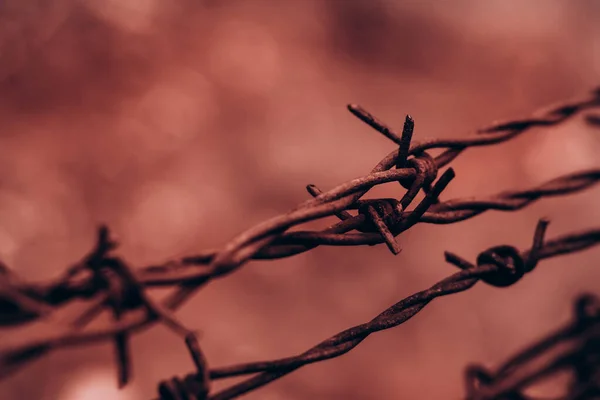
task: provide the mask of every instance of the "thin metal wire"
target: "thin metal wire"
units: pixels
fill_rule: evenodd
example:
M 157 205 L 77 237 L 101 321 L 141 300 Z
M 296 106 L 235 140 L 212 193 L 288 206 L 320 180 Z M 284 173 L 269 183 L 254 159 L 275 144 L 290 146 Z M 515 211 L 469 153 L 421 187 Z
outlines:
M 596 399 L 600 394 L 600 300 L 596 295 L 587 293 L 579 296 L 574 305 L 572 321 L 566 325 L 526 348 L 506 361 L 493 373 L 479 365 L 467 366 L 465 374 L 465 383 L 468 400 L 487 400 L 504 398 L 519 399 L 533 399 L 523 392 L 543 380 L 550 379 L 559 372 L 570 371 L 572 375 L 566 393 L 560 398 L 569 399 Z
M 414 294 L 393 305 L 368 322 L 348 329 L 320 343 L 307 351 L 295 356 L 277 360 L 243 364 L 210 370 L 211 379 L 217 379 L 252 374 L 257 375 L 209 397 L 212 400 L 231 399 L 282 377 L 305 365 L 337 357 L 350 351 L 372 333 L 398 326 L 414 316 L 435 298 L 465 291 L 471 288 L 480 280 L 496 286 L 506 286 L 507 276 L 511 279 L 511 284 L 515 283 L 527 273 L 532 271 L 539 260 L 584 249 L 600 243 L 600 230 L 584 232 L 561 237 L 544 242 L 543 239 L 547 222 L 542 220 L 539 224 L 534 240 L 534 246 L 529 250 L 521 252 L 510 246 L 500 246 L 489 249 L 481 253 L 476 264 L 471 263 L 451 253 L 446 253 L 446 261 L 457 266 L 462 270 L 437 283 L 428 289 Z
M 510 286 L 533 270 L 539 260 L 585 249 L 600 242 L 600 230 L 590 230 L 547 241 L 543 240 L 548 221 L 540 221 L 531 250 L 520 252 L 510 246 L 499 246 L 482 252 L 474 265 L 451 253 L 446 253 L 446 260 L 462 270 L 431 287 L 397 303 L 369 322 L 344 331 L 296 357 L 215 369 L 209 369 L 194 333 L 171 314 L 199 289 L 215 278 L 227 276 L 252 259 L 274 259 L 291 256 L 324 245 L 344 246 L 386 244 L 395 255 L 401 250 L 396 237 L 418 223 L 445 224 L 466 220 L 489 210 L 511 211 L 518 210 L 541 198 L 574 193 L 588 188 L 600 180 L 600 170 L 589 170 L 567 175 L 530 189 L 504 192 L 485 198 L 440 201 L 440 195 L 454 177 L 452 168 L 437 173 L 468 148 L 502 143 L 532 128 L 557 125 L 582 112 L 600 107 L 600 90 L 595 90 L 586 98 L 562 104 L 531 118 L 493 125 L 465 138 L 434 140 L 410 145 L 415 122 L 407 116 L 402 135 L 397 134 L 359 106 L 348 106 L 352 113 L 396 143 L 398 148 L 378 163 L 368 175 L 354 179 L 325 192 L 312 185 L 306 187 L 312 197 L 289 212 L 261 223 L 235 237 L 220 250 L 210 251 L 161 264 L 133 269 L 120 257 L 114 255 L 117 246 L 104 226 L 99 229 L 97 245 L 83 260 L 68 268 L 60 278 L 50 282 L 36 283 L 25 282 L 0 263 L 0 326 L 8 327 L 46 319 L 58 310 L 76 300 L 87 300 L 88 308 L 71 323 L 55 333 L 39 339 L 0 349 L 0 378 L 55 349 L 100 341 L 114 341 L 119 369 L 119 384 L 124 385 L 130 380 L 131 370 L 128 343 L 133 334 L 160 321 L 184 338 L 197 370 L 182 379 L 176 377 L 159 384 L 160 399 L 230 399 L 271 382 L 307 364 L 339 356 L 351 350 L 370 334 L 399 325 L 416 314 L 435 298 L 467 290 L 480 280 L 498 287 Z M 373 186 L 398 181 L 407 191 L 400 199 L 361 199 Z M 321 231 L 289 231 L 299 224 L 336 215 L 341 221 Z M 254 376 L 219 393 L 209 394 L 211 380 L 249 374 Z M 160 286 L 174 288 L 166 300 L 159 304 L 145 294 L 148 289 Z M 105 311 L 112 312 L 115 321 L 91 329 L 89 325 Z M 418 204 L 411 206 L 421 189 L 426 194 Z M 446 149 L 434 158 L 428 151 Z M 595 119 L 588 115 L 588 123 L 595 125 Z

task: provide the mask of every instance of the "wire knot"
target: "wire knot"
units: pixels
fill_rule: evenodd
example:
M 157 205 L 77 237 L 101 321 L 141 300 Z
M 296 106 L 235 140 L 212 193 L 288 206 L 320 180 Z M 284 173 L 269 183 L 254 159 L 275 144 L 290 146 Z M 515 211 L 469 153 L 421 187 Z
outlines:
M 493 247 L 479 254 L 476 262 L 478 267 L 486 265 L 494 265 L 499 269 L 492 274 L 482 277 L 483 281 L 493 286 L 500 287 L 510 286 L 520 280 L 525 275 L 525 262 L 519 251 L 515 247 L 506 245 Z
M 365 231 L 373 232 L 377 232 L 378 230 L 375 225 L 371 220 L 369 209 L 371 206 L 387 226 L 394 226 L 397 222 L 401 215 L 400 203 L 397 199 L 391 198 L 381 198 L 383 199 L 369 200 L 363 200 L 358 208 L 358 213 L 366 216 L 368 221 Z
M 139 287 L 129 280 L 122 270 L 109 264 L 111 264 L 120 266 L 120 260 L 116 259 L 107 259 L 106 262 L 110 265 L 100 270 L 100 274 L 105 281 L 107 286 L 108 298 L 108 302 L 113 308 L 118 309 L 122 312 L 139 308 L 143 303 L 143 297 Z
M 390 250 L 395 255 L 400 254 L 401 249 L 394 236 L 390 228 L 396 225 L 401 218 L 403 209 L 401 202 L 391 197 L 386 199 L 368 200 L 363 202 L 359 207 L 359 213 L 365 215 L 367 223 L 365 231 L 375 232 L 379 232 Z
M 414 168 L 416 171 L 416 176 L 402 179 L 398 181 L 405 189 L 410 190 L 418 176 L 423 178 L 423 187 L 426 191 L 430 188 L 433 181 L 437 178 L 438 168 L 433 157 L 426 152 L 422 151 L 406 161 L 406 168 Z

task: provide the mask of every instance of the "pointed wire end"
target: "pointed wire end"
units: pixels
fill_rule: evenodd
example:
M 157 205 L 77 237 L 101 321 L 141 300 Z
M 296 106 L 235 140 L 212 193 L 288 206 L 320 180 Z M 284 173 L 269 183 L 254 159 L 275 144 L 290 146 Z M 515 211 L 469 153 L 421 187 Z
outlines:
M 403 168 L 406 164 L 407 159 L 409 155 L 410 149 L 414 128 L 414 121 L 410 115 L 406 115 L 405 123 L 404 124 L 399 143 L 399 150 L 397 159 L 396 164 L 397 169 Z
M 360 119 L 362 121 L 370 125 L 374 123 L 374 118 L 370 113 L 360 106 L 356 104 L 349 104 L 347 107 L 350 112 L 356 117 Z
M 459 259 L 460 257 L 449 251 L 444 251 L 444 253 L 445 261 L 449 263 L 455 264 L 455 261 Z
M 105 239 L 109 237 L 110 236 L 110 232 L 109 227 L 105 224 L 100 224 L 97 229 L 98 229 L 98 236 L 101 238 Z
M 128 379 L 127 378 L 123 376 L 119 376 L 118 381 L 118 385 L 117 385 L 119 390 L 121 390 L 126 387 L 128 383 Z
M 390 248 L 391 252 L 395 255 L 397 255 L 402 252 L 402 249 L 396 241 L 392 241 L 391 244 Z
M 446 170 L 433 186 L 428 194 L 432 199 L 437 199 L 441 193 L 447 186 L 455 177 L 456 175 L 453 169 L 451 167 Z
M 349 104 L 348 103 L 347 108 L 351 113 L 356 114 L 363 114 L 367 112 L 359 105 L 357 104 Z
M 315 186 L 317 185 L 311 184 L 310 184 L 306 186 L 306 189 L 311 196 L 316 197 L 322 193 L 320 189 Z
M 363 121 L 367 123 L 378 123 L 377 118 L 363 107 L 357 104 L 349 104 L 347 107 L 350 112 L 357 117 Z
M 371 114 L 359 106 L 354 104 L 348 105 L 348 110 L 355 116 L 375 130 L 382 134 L 390 140 L 397 144 L 401 144 L 402 140 L 400 136 L 386 125 Z
M 542 227 L 545 228 L 549 225 L 550 221 L 550 218 L 546 217 L 543 217 L 539 219 L 538 223 L 538 227 Z
M 197 349 L 199 344 L 198 343 L 198 337 L 197 333 L 193 331 L 190 331 L 186 334 L 185 338 L 185 342 L 191 352 L 195 352 L 195 349 Z
M 391 234 L 391 232 L 388 236 L 382 233 L 385 242 L 388 248 L 392 253 L 394 255 L 398 255 L 402 250 L 402 249 L 396 240 Z
M 540 219 L 539 220 L 537 224 L 534 236 L 534 245 L 537 249 L 538 250 L 543 244 L 544 237 L 548 226 L 550 222 L 549 218 L 544 217 Z
M 539 220 L 536 227 L 533 240 L 533 244 L 527 258 L 526 263 L 526 271 L 529 272 L 533 270 L 536 266 L 539 260 L 539 254 L 544 244 L 544 240 L 548 225 L 549 225 L 550 221 L 549 219 L 544 217 Z
M 402 141 L 409 145 L 412 138 L 412 136 L 414 129 L 414 121 L 410 115 L 406 115 L 402 133 Z
M 402 133 L 402 138 L 403 142 L 408 142 L 409 145 L 412 138 L 412 137 L 414 129 L 414 121 L 410 115 L 406 115 Z
M 117 354 L 118 376 L 118 388 L 121 389 L 125 387 L 129 383 L 130 379 L 131 371 L 131 363 L 129 355 L 128 337 L 125 333 L 124 335 L 119 335 L 115 338 L 115 342 Z
M 97 233 L 97 239 L 98 247 L 103 249 L 106 251 L 114 250 L 119 245 L 116 241 L 111 238 L 111 234 L 110 230 L 106 224 L 102 224 L 98 226 Z
M 459 256 L 449 251 L 444 251 L 445 261 L 461 269 L 468 269 L 473 267 L 473 264 Z
M 446 178 L 444 179 L 448 180 L 448 182 L 456 177 L 456 175 L 454 169 L 451 167 L 447 169 L 447 171 L 441 176 L 443 177 L 445 176 Z

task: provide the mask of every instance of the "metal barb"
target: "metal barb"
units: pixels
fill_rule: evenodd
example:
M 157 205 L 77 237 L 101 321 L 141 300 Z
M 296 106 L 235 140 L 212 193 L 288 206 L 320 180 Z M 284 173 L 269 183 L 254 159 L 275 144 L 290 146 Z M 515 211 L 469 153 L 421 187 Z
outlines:
M 387 227 L 381 216 L 377 212 L 372 206 L 369 206 L 368 209 L 369 214 L 374 224 L 384 239 L 387 245 L 391 252 L 395 255 L 400 254 L 401 250 L 393 235 Z
M 414 121 L 410 115 L 407 115 L 405 121 L 400 142 L 397 160 L 396 163 L 396 168 L 400 169 L 405 167 L 406 162 L 409 154 L 410 146 L 414 129 Z
M 368 322 L 345 330 L 294 357 L 209 369 L 195 334 L 174 316 L 174 311 L 211 280 L 228 276 L 250 260 L 288 257 L 313 249 L 320 245 L 345 246 L 386 244 L 395 255 L 401 251 L 395 237 L 418 223 L 445 224 L 458 222 L 475 217 L 488 210 L 509 211 L 519 210 L 542 198 L 570 194 L 589 188 L 600 181 L 600 169 L 572 173 L 526 190 L 506 191 L 486 198 L 439 201 L 440 195 L 455 175 L 450 167 L 438 177 L 438 172 L 468 148 L 504 143 L 532 128 L 555 126 L 578 114 L 600 108 L 600 89 L 583 99 L 562 104 L 534 117 L 496 124 L 463 138 L 434 140 L 411 144 L 415 121 L 407 115 L 402 134 L 398 134 L 359 106 L 348 105 L 350 112 L 399 146 L 384 158 L 367 174 L 324 192 L 312 184 L 306 188 L 313 197 L 289 212 L 251 228 L 229 241 L 222 249 L 207 251 L 156 265 L 133 269 L 122 258 L 114 256 L 117 245 L 106 226 L 99 227 L 95 248 L 79 262 L 68 268 L 59 279 L 35 284 L 22 281 L 0 262 L 0 328 L 38 321 L 76 301 L 87 301 L 87 309 L 60 332 L 16 346 L 0 348 L 0 379 L 57 348 L 114 341 L 118 357 L 120 384 L 124 385 L 130 378 L 129 340 L 140 330 L 162 323 L 185 340 L 196 370 L 182 378 L 174 377 L 159 384 L 159 399 L 232 399 L 272 382 L 306 365 L 340 356 L 350 351 L 371 334 L 400 325 L 418 313 L 434 299 L 468 290 L 480 281 L 499 287 L 511 286 L 533 270 L 541 260 L 583 250 L 600 244 L 600 228 L 547 240 L 544 235 L 549 221 L 541 220 L 538 224 L 531 249 L 523 251 L 507 245 L 497 246 L 482 252 L 474 264 L 450 252 L 445 252 L 446 262 L 459 267 L 458 271 L 427 289 L 401 300 Z M 577 303 L 575 321 L 572 327 L 509 361 L 493 373 L 478 367 L 469 370 L 467 393 L 470 399 L 484 399 L 491 394 L 513 399 L 523 399 L 521 392 L 524 383 L 548 375 L 550 370 L 575 366 L 577 379 L 570 398 L 584 398 L 600 387 L 599 358 L 581 356 L 599 347 L 597 334 L 598 302 L 588 298 Z M 569 353 L 563 353 L 546 369 L 529 375 L 518 367 L 550 343 L 587 334 Z M 394 181 L 399 182 L 407 191 L 397 199 L 361 199 L 372 187 Z M 321 231 L 289 231 L 300 224 L 336 215 L 340 221 Z M 211 380 L 253 375 L 217 393 L 210 393 Z M 169 287 L 173 290 L 161 304 L 152 300 L 146 292 L 153 287 Z M 104 311 L 113 313 L 114 321 L 88 328 Z M 420 190 L 425 190 L 426 197 L 410 211 L 411 204 Z M 427 151 L 441 148 L 443 152 L 434 158 Z M 522 374 L 508 385 L 505 378 Z M 580 383 L 593 380 L 596 388 Z M 588 117 L 588 122 L 594 124 L 596 119 Z

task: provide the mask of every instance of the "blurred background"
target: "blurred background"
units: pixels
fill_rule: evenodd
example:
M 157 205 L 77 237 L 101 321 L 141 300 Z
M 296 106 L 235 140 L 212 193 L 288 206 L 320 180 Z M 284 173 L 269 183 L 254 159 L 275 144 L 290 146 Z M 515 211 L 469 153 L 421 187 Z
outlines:
M 107 222 L 122 244 L 120 251 L 135 267 L 222 245 L 232 236 L 262 220 L 283 213 L 309 197 L 304 186 L 311 182 L 324 190 L 368 172 L 395 145 L 350 115 L 345 104 L 357 102 L 399 131 L 407 113 L 416 119 L 415 140 L 462 136 L 495 120 L 522 117 L 542 106 L 585 94 L 600 82 L 600 2 L 592 0 L 477 1 L 323 0 L 172 0 L 4 0 L 0 6 L 0 258 L 23 277 L 37 281 L 54 277 L 92 248 L 97 224 Z M 253 262 L 226 279 L 214 281 L 177 314 L 189 327 L 202 331 L 201 342 L 212 367 L 295 355 L 341 330 L 368 321 L 390 305 L 456 271 L 442 260 L 446 249 L 473 260 L 479 252 L 499 243 L 529 248 L 537 219 L 550 216 L 549 237 L 600 225 L 599 188 L 565 198 L 544 200 L 518 213 L 490 212 L 469 221 L 447 226 L 419 225 L 399 237 L 404 252 L 395 257 L 384 247 L 324 248 L 276 262 Z M 463 396 L 462 373 L 467 363 L 480 362 L 490 366 L 569 319 L 573 296 L 584 290 L 598 291 L 600 248 L 547 262 L 517 285 L 504 291 L 480 284 L 469 292 L 437 300 L 403 326 L 371 336 L 348 355 L 302 369 L 245 397 L 249 399 L 458 399 Z M 111 343 L 56 352 L 0 383 L 1 398 L 49 400 L 150 399 L 159 380 L 193 370 L 183 343 L 161 327 L 133 339 L 134 382 L 118 392 Z M 526 188 L 579 169 L 600 166 L 600 135 L 577 118 L 553 130 L 534 130 L 504 145 L 468 150 L 453 164 L 457 175 L 442 198 L 489 195 L 508 189 Z M 29 332 L 3 331 L 0 340 L 26 338 Z M 403 193 L 396 183 L 378 192 L 398 198 Z M 552 385 L 538 389 L 540 395 L 557 390 Z

